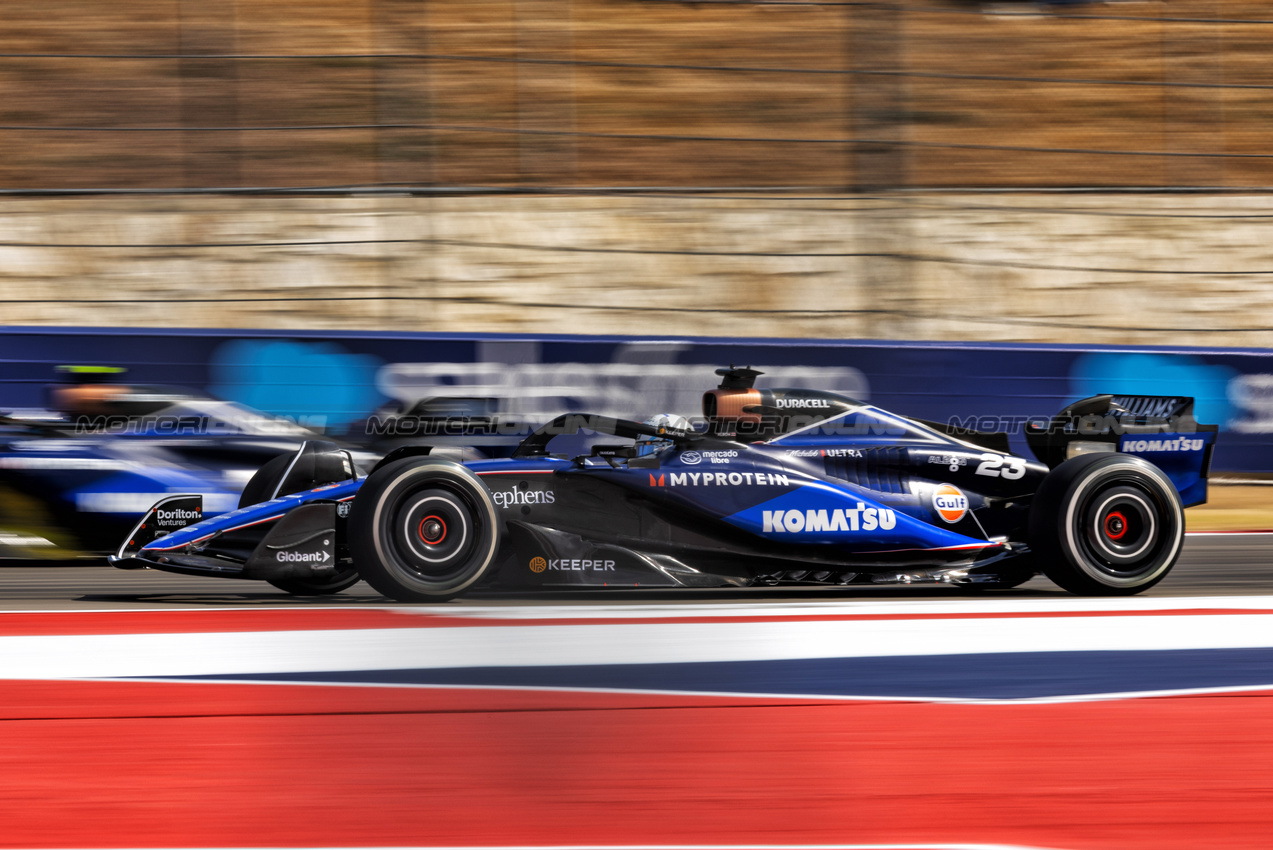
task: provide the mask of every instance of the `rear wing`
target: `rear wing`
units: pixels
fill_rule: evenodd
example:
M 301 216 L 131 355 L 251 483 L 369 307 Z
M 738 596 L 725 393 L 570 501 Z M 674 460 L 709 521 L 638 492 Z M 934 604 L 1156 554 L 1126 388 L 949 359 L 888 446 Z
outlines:
M 1185 507 L 1206 502 L 1206 484 L 1218 429 L 1218 425 L 1198 423 L 1194 415 L 1194 399 L 1190 397 L 1166 396 L 1128 396 L 1100 395 L 1084 399 L 1068 406 L 1046 423 L 1035 421 L 1026 423 L 1025 437 L 1030 449 L 1038 459 L 1052 468 L 1079 454 L 1104 451 L 1116 451 L 1143 457 L 1163 470 L 1175 484 Z

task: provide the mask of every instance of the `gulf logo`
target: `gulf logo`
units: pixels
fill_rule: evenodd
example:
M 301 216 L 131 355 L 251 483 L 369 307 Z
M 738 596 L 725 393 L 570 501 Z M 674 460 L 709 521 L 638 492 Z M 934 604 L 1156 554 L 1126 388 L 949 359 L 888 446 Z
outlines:
M 933 505 L 939 516 L 947 523 L 956 523 L 964 517 L 968 509 L 968 499 L 958 488 L 948 484 L 942 484 L 933 491 Z

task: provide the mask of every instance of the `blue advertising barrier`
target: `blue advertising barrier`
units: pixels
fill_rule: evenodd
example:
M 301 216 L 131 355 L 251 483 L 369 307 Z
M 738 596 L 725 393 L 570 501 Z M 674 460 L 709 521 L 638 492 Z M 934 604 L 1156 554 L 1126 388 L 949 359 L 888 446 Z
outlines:
M 1254 349 L 1066 346 L 1060 345 L 814 340 L 430 334 L 315 331 L 176 330 L 12 327 L 0 329 L 0 410 L 45 406 L 57 364 L 126 366 L 128 382 L 185 386 L 342 434 L 381 407 L 437 396 L 473 396 L 500 399 L 505 411 L 537 418 L 575 409 L 639 419 L 660 412 L 697 415 L 702 392 L 716 384 L 713 368 L 729 364 L 750 365 L 766 372 L 760 385 L 817 387 L 842 392 L 910 416 L 1010 432 L 1014 450 L 1028 454 L 1022 434 L 1025 420 L 1050 417 L 1070 401 L 1098 393 L 1195 396 L 1198 421 L 1221 425 L 1213 466 L 1217 471 L 1273 472 L 1273 351 Z

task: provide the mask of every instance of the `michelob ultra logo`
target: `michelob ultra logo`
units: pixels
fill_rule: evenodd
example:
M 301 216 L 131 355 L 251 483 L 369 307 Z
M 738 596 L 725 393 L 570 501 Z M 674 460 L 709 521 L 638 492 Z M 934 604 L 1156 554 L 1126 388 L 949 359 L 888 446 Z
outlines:
M 968 499 L 958 488 L 948 484 L 943 484 L 935 489 L 933 493 L 933 505 L 939 516 L 947 523 L 956 523 L 964 517 L 968 509 Z
M 792 533 L 834 531 L 873 531 L 877 529 L 890 530 L 896 526 L 896 515 L 892 509 L 867 507 L 864 502 L 858 502 L 855 509 L 833 509 L 783 510 L 763 511 L 763 533 Z

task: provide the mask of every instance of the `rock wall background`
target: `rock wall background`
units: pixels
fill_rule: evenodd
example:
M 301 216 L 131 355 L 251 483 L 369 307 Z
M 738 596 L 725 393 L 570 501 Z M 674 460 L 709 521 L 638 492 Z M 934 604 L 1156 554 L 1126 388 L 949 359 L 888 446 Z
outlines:
M 896 193 L 873 196 L 655 195 L 396 197 L 112 196 L 4 199 L 0 208 L 0 319 L 6 325 L 149 326 L 853 338 L 1273 346 L 1273 203 L 1264 195 L 1209 194 Z

